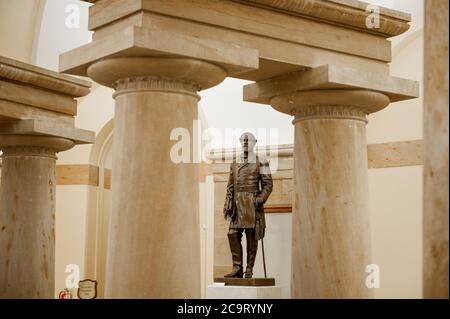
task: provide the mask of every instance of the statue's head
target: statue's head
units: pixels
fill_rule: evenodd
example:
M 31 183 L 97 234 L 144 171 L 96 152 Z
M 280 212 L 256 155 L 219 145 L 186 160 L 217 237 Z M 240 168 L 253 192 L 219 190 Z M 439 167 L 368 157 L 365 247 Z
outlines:
M 246 132 L 242 134 L 239 140 L 240 141 L 243 152 L 246 153 L 252 152 L 255 146 L 257 141 L 255 137 L 252 133 L 248 132 Z

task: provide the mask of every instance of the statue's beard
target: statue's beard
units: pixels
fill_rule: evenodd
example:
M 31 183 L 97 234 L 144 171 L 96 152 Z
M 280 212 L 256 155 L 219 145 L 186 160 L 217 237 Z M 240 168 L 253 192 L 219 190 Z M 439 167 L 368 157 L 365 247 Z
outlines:
M 250 153 L 253 153 L 253 150 L 251 150 L 248 148 L 244 148 L 243 150 L 243 154 L 246 159 L 248 157 Z

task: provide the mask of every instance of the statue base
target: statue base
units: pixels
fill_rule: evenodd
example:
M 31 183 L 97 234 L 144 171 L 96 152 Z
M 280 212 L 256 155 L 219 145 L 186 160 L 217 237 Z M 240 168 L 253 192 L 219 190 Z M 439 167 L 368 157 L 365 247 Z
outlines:
M 206 297 L 208 299 L 231 299 L 235 300 L 246 299 L 278 299 L 282 298 L 280 286 L 245 286 L 227 285 L 223 282 L 216 282 L 207 286 Z M 233 281 L 233 283 L 239 282 L 240 283 L 244 282 L 244 280 L 252 282 L 251 279 L 231 278 Z M 226 278 L 215 278 L 218 280 L 223 280 Z M 261 283 L 261 281 L 257 281 L 253 280 L 253 282 Z M 266 279 L 264 278 L 254 278 L 257 279 Z
M 275 286 L 275 279 L 273 278 L 233 278 L 218 277 L 214 278 L 214 283 L 225 283 L 225 286 Z

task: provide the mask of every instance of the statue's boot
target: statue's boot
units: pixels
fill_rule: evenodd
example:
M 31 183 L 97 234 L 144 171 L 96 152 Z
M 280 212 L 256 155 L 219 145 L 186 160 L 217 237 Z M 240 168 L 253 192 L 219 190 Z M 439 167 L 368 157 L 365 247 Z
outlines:
M 223 276 L 225 277 L 242 278 L 243 274 L 243 258 L 242 253 L 241 236 L 242 236 L 241 232 L 235 231 L 237 232 L 228 233 L 228 236 L 231 253 L 232 254 L 233 268 L 231 272 Z
M 244 278 L 252 278 L 253 274 L 253 269 L 255 261 L 258 246 L 258 242 L 256 239 L 256 234 L 255 229 L 246 229 L 246 234 L 247 256 L 247 265 L 246 270 L 244 274 Z

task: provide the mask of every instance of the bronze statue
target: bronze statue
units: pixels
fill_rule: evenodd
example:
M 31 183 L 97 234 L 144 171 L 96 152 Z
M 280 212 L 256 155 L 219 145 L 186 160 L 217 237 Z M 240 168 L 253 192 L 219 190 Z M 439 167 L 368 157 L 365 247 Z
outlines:
M 228 183 L 224 208 L 224 218 L 230 221 L 228 236 L 233 264 L 233 268 L 231 272 L 224 277 L 245 278 L 252 278 L 253 274 L 253 268 L 256 256 L 258 245 L 258 240 L 264 238 L 265 228 L 265 219 L 263 206 L 272 191 L 273 184 L 268 161 L 255 154 L 254 149 L 257 139 L 250 133 L 244 133 L 240 138 L 240 142 L 243 150 L 242 154 L 236 158 L 230 166 L 230 174 Z M 247 250 L 247 264 L 245 274 L 243 271 L 243 256 L 241 243 L 242 233 L 245 231 L 246 236 Z

